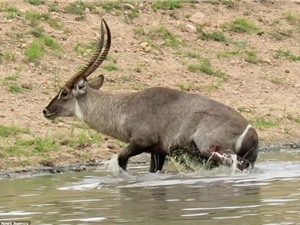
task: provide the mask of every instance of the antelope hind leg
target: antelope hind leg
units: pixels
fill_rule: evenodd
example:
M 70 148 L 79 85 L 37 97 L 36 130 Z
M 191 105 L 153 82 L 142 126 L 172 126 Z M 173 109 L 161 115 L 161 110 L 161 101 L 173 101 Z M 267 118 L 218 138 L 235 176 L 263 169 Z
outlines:
M 151 160 L 149 172 L 153 172 L 152 173 L 159 171 L 157 170 L 161 171 L 163 167 L 165 161 L 166 155 L 162 154 L 159 154 L 151 153 Z

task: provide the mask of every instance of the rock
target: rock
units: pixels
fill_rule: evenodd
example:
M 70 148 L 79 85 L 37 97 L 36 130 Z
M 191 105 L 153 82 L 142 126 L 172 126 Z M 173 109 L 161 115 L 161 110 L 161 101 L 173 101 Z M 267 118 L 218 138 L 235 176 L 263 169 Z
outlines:
M 291 72 L 287 69 L 285 69 L 285 73 L 289 73 Z
M 272 65 L 272 63 L 271 59 L 267 58 L 263 59 L 262 58 L 262 62 L 270 65 L 271 63 Z
M 187 24 L 187 28 L 193 32 L 196 32 L 197 29 L 196 26 L 195 26 L 191 24 Z
M 139 45 L 143 48 L 146 48 L 148 46 L 148 42 L 143 42 Z
M 148 42 L 143 42 L 139 44 L 141 45 L 140 46 L 143 48 L 144 52 L 148 53 L 149 52 L 151 51 L 151 46 L 148 45 Z
M 200 12 L 196 12 L 198 13 L 193 14 L 190 18 L 189 20 L 194 23 L 201 26 L 208 24 L 210 22 L 208 18 L 207 19 L 206 15 Z
M 300 83 L 297 83 L 297 85 L 296 83 L 294 87 L 299 88 L 300 88 Z

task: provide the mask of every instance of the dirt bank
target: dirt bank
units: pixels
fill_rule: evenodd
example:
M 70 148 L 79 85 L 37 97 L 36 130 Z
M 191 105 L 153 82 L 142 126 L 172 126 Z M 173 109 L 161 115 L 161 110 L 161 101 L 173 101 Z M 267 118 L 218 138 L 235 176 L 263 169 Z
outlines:
M 53 122 L 44 119 L 41 112 L 65 81 L 76 72 L 91 55 L 95 47 L 95 43 L 99 36 L 100 19 L 105 18 L 111 29 L 113 41 L 109 57 L 95 75 L 102 73 L 106 76 L 105 91 L 135 91 L 154 86 L 163 86 L 207 95 L 232 107 L 239 111 L 257 128 L 262 145 L 300 142 L 300 82 L 299 69 L 300 51 L 300 5 L 295 1 L 184 1 L 170 1 L 165 5 L 160 5 L 159 1 L 146 2 L 138 1 L 94 1 L 45 1 L 33 0 L 19 1 L 13 0 L 0 3 L 0 161 L 0 169 L 38 167 L 48 163 L 54 164 L 99 163 L 120 151 L 125 144 L 93 131 L 76 119 L 59 119 Z

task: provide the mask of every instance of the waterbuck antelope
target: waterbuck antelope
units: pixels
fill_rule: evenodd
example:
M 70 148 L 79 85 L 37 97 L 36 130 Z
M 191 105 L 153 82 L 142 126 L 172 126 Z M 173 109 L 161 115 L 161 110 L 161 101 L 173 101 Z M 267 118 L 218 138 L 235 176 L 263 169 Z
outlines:
M 97 49 L 89 62 L 79 72 L 69 79 L 56 96 L 42 112 L 47 119 L 53 119 L 57 117 L 65 117 L 76 116 L 96 130 L 130 144 L 118 156 L 118 165 L 125 170 L 129 158 L 144 152 L 151 153 L 150 171 L 154 172 L 162 169 L 166 155 L 170 155 L 170 150 L 175 147 L 184 149 L 193 148 L 206 158 L 210 158 L 216 162 L 222 163 L 221 156 L 230 151 L 236 154 L 239 159 L 239 165 L 241 169 L 254 165 L 258 152 L 258 137 L 255 130 L 242 115 L 233 109 L 207 97 L 198 94 L 188 93 L 168 88 L 156 87 L 133 93 L 108 93 L 100 90 L 104 80 L 103 75 L 88 81 L 87 77 L 95 71 L 105 59 L 111 46 L 111 34 L 107 23 L 102 18 L 101 25 L 101 38 Z

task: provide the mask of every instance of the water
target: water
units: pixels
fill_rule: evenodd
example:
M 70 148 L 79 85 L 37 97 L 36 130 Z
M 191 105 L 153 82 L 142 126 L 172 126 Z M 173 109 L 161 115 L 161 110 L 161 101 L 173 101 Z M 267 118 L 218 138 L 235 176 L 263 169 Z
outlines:
M 210 171 L 201 171 L 197 173 L 187 174 L 175 172 L 170 164 L 167 168 L 168 172 L 157 174 L 147 174 L 148 167 L 143 166 L 129 167 L 130 173 L 115 175 L 117 171 L 114 162 L 110 162 L 110 167 L 88 172 L 41 176 L 10 180 L 6 179 L 0 180 L 0 221 L 12 221 L 16 220 L 31 221 L 31 224 L 150 224 L 178 225 L 207 224 L 264 224 L 268 225 L 279 224 L 285 225 L 292 224 L 300 224 L 300 150 L 262 152 L 254 171 L 243 173 L 233 172 L 231 168 L 220 168 Z

